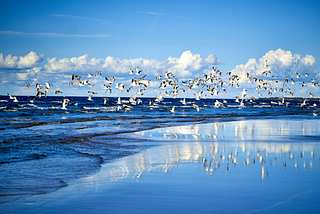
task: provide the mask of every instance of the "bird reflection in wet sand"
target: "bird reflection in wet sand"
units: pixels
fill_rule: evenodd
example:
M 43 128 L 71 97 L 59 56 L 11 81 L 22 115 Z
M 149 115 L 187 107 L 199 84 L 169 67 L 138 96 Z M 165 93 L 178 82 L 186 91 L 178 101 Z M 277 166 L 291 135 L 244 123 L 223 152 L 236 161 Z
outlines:
M 256 176 L 265 179 L 269 176 L 274 177 L 279 167 L 288 169 L 299 170 L 298 163 L 302 165 L 304 169 L 313 167 L 314 163 L 309 157 L 301 158 L 296 154 L 291 160 L 289 156 L 290 153 L 298 154 L 302 152 L 289 150 L 284 153 L 286 155 L 281 155 L 286 148 L 281 145 L 272 145 L 272 150 L 267 150 L 264 144 L 257 143 L 254 147 L 248 147 L 249 151 L 242 151 L 240 146 L 227 146 L 223 143 L 214 142 L 205 142 L 201 143 L 197 142 L 189 143 L 185 143 L 177 142 L 173 147 L 170 146 L 160 149 L 166 153 L 156 152 L 161 156 L 160 161 L 154 161 L 158 164 L 153 164 L 148 154 L 140 154 L 138 159 L 134 159 L 138 162 L 130 162 L 130 165 L 134 165 L 134 178 L 139 179 L 142 174 L 156 168 L 158 172 L 169 173 L 169 172 L 174 173 L 181 163 L 186 162 L 195 162 L 199 163 L 199 167 L 206 173 L 211 176 L 217 175 L 220 173 L 227 172 L 230 176 L 234 175 L 233 171 L 246 170 L 250 168 L 254 169 L 256 172 Z M 262 156 L 264 161 L 251 165 L 257 157 L 259 160 Z M 314 155 L 314 153 L 318 154 L 318 151 L 308 150 L 307 152 Z M 253 154 L 248 158 L 248 153 Z M 309 149 L 313 149 L 311 145 Z M 307 161 L 309 162 L 309 166 L 307 165 Z M 180 141 L 177 137 L 176 140 Z M 170 139 L 175 140 L 175 138 Z
M 130 165 L 135 165 L 135 176 L 138 180 L 142 173 L 152 169 L 158 169 L 157 171 L 166 173 L 173 172 L 178 168 L 181 163 L 188 162 L 195 162 L 199 164 L 199 168 L 212 177 L 221 173 L 227 173 L 229 176 L 234 175 L 234 171 L 254 169 L 256 171 L 255 176 L 265 179 L 268 177 L 274 177 L 279 169 L 286 170 L 299 170 L 300 165 L 302 170 L 314 168 L 314 163 L 313 159 L 318 158 L 318 148 L 313 144 L 305 144 L 298 146 L 294 144 L 272 143 L 263 143 L 258 141 L 254 143 L 250 143 L 245 141 L 223 140 L 221 135 L 223 131 L 230 131 L 230 129 L 235 129 L 239 131 L 233 133 L 235 138 L 231 139 L 244 138 L 249 133 L 254 136 L 254 133 L 261 133 L 264 128 L 266 122 L 258 123 L 259 121 L 234 122 L 238 125 L 232 126 L 225 123 L 221 124 L 218 123 L 210 124 L 211 129 L 208 130 L 200 125 L 173 127 L 166 129 L 157 129 L 153 131 L 147 131 L 141 132 L 142 136 L 157 136 L 157 132 L 165 140 L 171 143 L 159 147 L 159 151 L 155 153 L 160 157 L 154 157 L 150 154 L 144 153 L 139 156 L 139 162 L 130 162 Z M 285 135 L 288 124 L 284 123 L 277 126 L 274 130 L 276 130 L 275 134 Z M 309 126 L 302 126 L 302 130 L 308 130 Z M 212 136 L 214 132 L 219 137 L 215 139 Z M 250 125 L 254 130 L 249 129 Z

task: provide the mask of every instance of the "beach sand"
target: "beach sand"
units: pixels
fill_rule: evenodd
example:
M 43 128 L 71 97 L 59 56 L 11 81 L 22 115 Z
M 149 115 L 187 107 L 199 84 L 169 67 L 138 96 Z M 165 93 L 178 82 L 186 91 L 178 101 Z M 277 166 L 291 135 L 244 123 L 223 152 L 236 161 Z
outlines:
M 320 121 L 315 119 L 293 120 L 270 119 L 268 120 L 251 120 L 200 124 L 154 129 L 146 131 L 123 134 L 119 134 L 119 139 L 124 142 L 129 138 L 132 145 L 132 138 L 141 144 L 148 145 L 147 149 L 143 150 L 136 154 L 118 159 L 111 163 L 103 164 L 99 172 L 89 177 L 85 177 L 72 182 L 67 186 L 49 194 L 36 195 L 1 204 L 0 213 L 317 213 L 320 209 L 320 158 L 319 154 L 320 142 Z M 96 140 L 102 141 L 108 136 L 99 136 Z

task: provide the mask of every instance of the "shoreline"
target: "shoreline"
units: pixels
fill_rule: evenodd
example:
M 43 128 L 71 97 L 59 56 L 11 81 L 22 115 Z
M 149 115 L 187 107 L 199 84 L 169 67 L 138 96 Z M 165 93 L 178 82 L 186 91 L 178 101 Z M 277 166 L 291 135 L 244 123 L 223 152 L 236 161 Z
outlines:
M 71 185 L 60 189 L 54 192 L 40 196 L 32 196 L 13 202 L 2 204 L 5 207 L 15 204 L 21 206 L 24 202 L 36 198 L 51 198 L 51 195 L 58 195 L 62 192 L 68 192 L 67 189 L 73 189 L 77 186 L 100 186 L 106 183 L 110 186 L 110 181 L 114 180 L 121 183 L 123 179 L 130 183 L 130 173 L 136 179 L 141 179 L 146 176 L 159 170 L 165 174 L 179 169 L 179 166 L 189 165 L 194 162 L 204 164 L 201 159 L 205 157 L 208 163 L 213 157 L 210 153 L 211 147 L 219 148 L 236 146 L 238 155 L 237 160 L 239 166 L 233 169 L 232 164 L 226 161 L 229 157 L 226 152 L 224 160 L 220 165 L 221 171 L 213 170 L 213 176 L 221 176 L 228 166 L 230 173 L 240 167 L 240 161 L 244 163 L 247 152 L 242 152 L 239 148 L 245 148 L 253 153 L 259 150 L 265 154 L 268 152 L 269 156 L 276 151 L 281 151 L 285 154 L 294 153 L 296 158 L 302 150 L 310 155 L 311 150 L 304 146 L 300 147 L 298 141 L 302 139 L 307 143 L 311 143 L 315 140 L 309 137 L 319 132 L 319 128 L 315 133 L 309 131 L 307 137 L 295 139 L 293 135 L 289 141 L 295 142 L 289 146 L 284 146 L 282 138 L 275 141 L 274 135 L 266 134 L 261 126 L 268 124 L 271 128 L 271 123 L 278 122 L 278 124 L 273 124 L 276 127 L 269 129 L 277 133 L 281 130 L 283 134 L 287 129 L 286 137 L 298 127 L 285 128 L 291 124 L 306 124 L 311 128 L 310 123 L 319 125 L 319 120 L 313 119 L 307 119 L 303 120 L 295 119 L 290 120 L 272 119 L 257 120 L 255 119 L 251 120 L 222 122 L 198 124 L 160 128 L 129 133 L 118 134 L 118 139 L 130 139 L 134 142 L 140 144 L 139 140 L 147 139 L 151 139 L 147 148 L 140 150 L 136 153 L 112 161 L 108 163 L 104 163 L 98 172 L 87 177 L 83 177 L 74 181 Z M 164 156 L 166 161 L 161 164 L 162 160 L 153 155 L 158 154 L 160 149 L 165 150 Z M 100 141 L 107 136 L 98 136 L 91 140 Z M 210 174 L 210 169 L 207 171 L 206 167 L 200 166 L 205 174 Z M 199 151 L 195 153 L 184 153 L 188 150 L 203 147 L 193 151 Z M 294 169 L 294 165 L 287 160 L 287 167 Z M 287 122 L 280 130 L 279 124 L 284 124 L 283 120 Z M 244 142 L 244 138 L 247 143 L 241 145 L 235 142 Z M 266 176 L 271 173 L 271 169 L 267 169 Z M 177 160 L 177 149 L 180 148 L 178 154 L 181 154 Z M 314 162 L 313 169 L 319 164 Z M 151 156 L 155 160 L 149 159 L 144 159 Z M 267 148 L 275 148 L 269 152 Z M 256 157 L 257 164 L 261 161 Z M 240 124 L 238 127 L 231 124 Z M 146 155 L 143 160 L 141 155 Z M 105 194 L 102 189 L 100 194 Z M 106 167 L 110 169 L 106 173 Z M 261 178 L 261 167 L 259 172 Z M 252 137 L 253 129 L 255 134 Z M 303 162 L 299 163 L 300 168 Z M 319 154 L 314 151 L 314 155 Z M 251 136 L 252 140 L 247 138 Z M 304 130 L 308 131 L 309 127 Z M 182 145 L 190 145 L 186 147 Z M 259 149 L 256 148 L 260 145 Z M 231 149 L 230 151 L 236 152 Z

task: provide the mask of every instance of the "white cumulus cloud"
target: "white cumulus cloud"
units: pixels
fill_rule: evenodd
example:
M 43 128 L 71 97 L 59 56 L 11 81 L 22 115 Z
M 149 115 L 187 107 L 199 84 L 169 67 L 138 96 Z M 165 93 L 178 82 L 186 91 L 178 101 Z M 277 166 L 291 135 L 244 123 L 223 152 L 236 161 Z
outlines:
M 79 57 L 67 58 L 60 59 L 56 58 L 48 58 L 47 63 L 44 67 L 44 69 L 51 73 L 78 72 L 93 72 L 99 70 L 106 72 L 109 74 L 128 74 L 130 69 L 134 69 L 139 66 L 139 69 L 143 70 L 143 73 L 156 75 L 158 73 L 163 73 L 166 71 L 170 71 L 181 77 L 191 76 L 193 73 L 201 71 L 201 69 L 205 69 L 215 64 L 222 64 L 223 62 L 221 59 L 212 54 L 211 54 L 205 59 L 201 58 L 200 54 L 193 54 L 189 50 L 182 53 L 180 57 L 169 57 L 168 59 L 161 62 L 154 59 L 145 59 L 141 58 L 131 59 L 121 59 L 109 56 L 104 59 L 89 58 L 87 54 Z
M 270 70 L 271 72 L 269 76 L 276 76 L 279 78 L 295 78 L 297 73 L 304 76 L 306 72 L 307 73 L 316 76 L 316 59 L 311 55 L 307 55 L 304 57 L 298 54 L 293 54 L 289 51 L 286 51 L 282 49 L 277 49 L 276 51 L 272 50 L 267 53 L 257 61 L 256 59 L 249 59 L 247 63 L 236 66 L 231 72 L 238 75 L 242 77 L 242 80 L 244 80 L 247 73 L 249 73 L 254 76 L 263 76 L 262 72 L 267 71 L 265 70 Z M 265 67 L 265 60 L 267 60 L 268 68 Z
M 31 52 L 24 56 L 14 56 L 10 54 L 9 54 L 6 56 L 3 55 L 3 53 L 0 53 L 0 69 L 25 69 L 34 67 L 36 65 L 44 59 L 44 54 L 39 55 L 32 51 Z

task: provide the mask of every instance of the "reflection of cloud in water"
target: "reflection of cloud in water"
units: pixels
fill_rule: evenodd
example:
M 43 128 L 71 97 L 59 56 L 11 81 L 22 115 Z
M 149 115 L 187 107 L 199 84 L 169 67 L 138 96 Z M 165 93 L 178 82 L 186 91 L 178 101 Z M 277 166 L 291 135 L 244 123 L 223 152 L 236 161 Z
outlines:
M 174 171 L 181 164 L 186 163 L 191 163 L 203 169 L 210 175 L 227 171 L 232 171 L 235 167 L 239 170 L 244 170 L 248 167 L 255 165 L 258 171 L 256 175 L 264 179 L 270 174 L 270 171 L 277 171 L 277 168 L 291 169 L 295 170 L 319 167 L 319 161 L 313 161 L 318 158 L 319 143 L 319 121 L 315 120 L 297 121 L 269 120 L 254 120 L 250 121 L 242 121 L 218 123 L 198 124 L 191 126 L 183 126 L 164 128 L 135 133 L 134 135 L 139 138 L 148 138 L 151 136 L 155 139 L 164 141 L 159 146 L 143 151 L 140 153 L 106 165 L 108 169 L 106 176 L 114 181 L 128 177 L 131 173 L 135 179 L 139 179 L 142 174 L 150 171 L 161 172 L 165 173 Z M 92 175 L 91 179 L 98 181 Z

